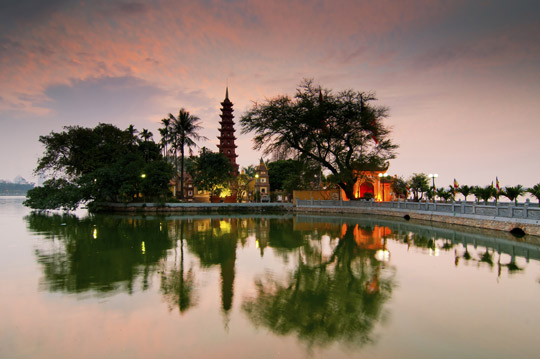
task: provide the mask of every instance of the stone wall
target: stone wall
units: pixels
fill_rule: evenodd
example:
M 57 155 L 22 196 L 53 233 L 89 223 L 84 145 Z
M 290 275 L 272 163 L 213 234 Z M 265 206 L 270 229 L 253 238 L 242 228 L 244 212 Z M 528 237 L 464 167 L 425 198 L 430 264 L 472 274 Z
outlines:
M 491 229 L 509 232 L 517 228 L 530 235 L 540 236 L 540 221 L 539 217 L 540 209 L 526 206 L 520 207 L 510 206 L 482 206 L 475 204 L 461 204 L 457 203 L 449 204 L 409 202 L 388 202 L 332 201 L 297 201 L 294 210 L 298 212 L 325 213 L 330 213 L 334 214 L 345 213 L 368 214 L 390 216 L 421 220 L 447 223 L 466 226 Z

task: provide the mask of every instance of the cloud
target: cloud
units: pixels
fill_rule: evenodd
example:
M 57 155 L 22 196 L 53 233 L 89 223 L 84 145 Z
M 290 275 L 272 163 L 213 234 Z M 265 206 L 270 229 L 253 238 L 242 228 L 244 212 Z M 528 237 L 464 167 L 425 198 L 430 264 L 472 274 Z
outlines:
M 82 124 L 96 124 L 100 122 L 121 123 L 126 124 L 143 119 L 155 110 L 157 99 L 166 94 L 164 90 L 143 80 L 134 77 L 125 76 L 121 77 L 109 77 L 91 78 L 83 80 L 71 80 L 69 84 L 52 85 L 47 87 L 45 94 L 49 101 L 42 105 L 52 110 L 55 116 L 71 123 Z

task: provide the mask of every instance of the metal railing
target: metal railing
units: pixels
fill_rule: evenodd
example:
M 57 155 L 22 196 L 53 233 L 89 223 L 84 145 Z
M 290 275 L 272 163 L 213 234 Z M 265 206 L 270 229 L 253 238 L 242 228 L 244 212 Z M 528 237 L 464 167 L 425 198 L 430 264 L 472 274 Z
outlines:
M 525 203 L 517 206 L 512 203 L 500 203 L 489 205 L 482 205 L 475 202 L 453 202 L 449 203 L 433 202 L 420 202 L 398 201 L 381 202 L 369 201 L 317 200 L 297 200 L 296 205 L 298 208 L 307 207 L 342 208 L 370 208 L 383 210 L 408 211 L 421 211 L 459 215 L 467 215 L 491 217 L 512 218 L 535 220 L 540 220 L 540 207 L 534 204 Z

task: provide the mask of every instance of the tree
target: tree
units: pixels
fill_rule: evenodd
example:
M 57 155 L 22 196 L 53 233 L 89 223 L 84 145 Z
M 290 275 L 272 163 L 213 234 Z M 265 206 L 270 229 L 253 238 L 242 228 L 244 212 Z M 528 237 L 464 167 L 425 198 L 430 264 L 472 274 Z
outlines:
M 422 173 L 414 173 L 411 177 L 408 182 L 410 188 L 413 193 L 415 201 L 420 201 L 423 197 L 423 193 L 429 191 L 429 180 L 426 174 Z
M 295 97 L 279 96 L 261 103 L 255 103 L 252 107 L 241 119 L 242 133 L 255 132 L 254 149 L 263 149 L 265 153 L 286 152 L 292 154 L 298 154 L 299 158 L 314 160 L 331 173 L 348 198 L 355 199 L 354 186 L 362 172 L 387 165 L 387 161 L 394 158 L 396 147 L 389 138 L 390 131 L 382 122 L 387 116 L 387 108 L 370 104 L 376 99 L 373 94 L 348 90 L 335 93 L 328 89 L 323 89 L 315 85 L 312 80 L 305 80 L 299 85 Z
M 279 160 L 268 163 L 268 172 L 271 191 L 280 190 L 292 195 L 293 190 L 313 188 L 314 187 L 318 187 L 320 181 L 321 171 L 319 163 L 312 161 L 304 161 L 288 159 L 289 160 Z
M 94 128 L 65 127 L 63 132 L 58 133 L 52 132 L 46 136 L 40 136 L 39 141 L 45 145 L 45 152 L 39 160 L 35 172 L 39 175 L 47 175 L 52 177 L 41 186 L 27 193 L 27 199 L 24 204 L 35 209 L 55 209 L 59 208 L 74 209 L 79 203 L 87 201 L 91 203 L 112 201 L 133 200 L 143 189 L 141 175 L 148 171 L 144 180 L 153 184 L 144 192 L 149 196 L 160 196 L 166 193 L 169 180 L 172 175 L 172 167 L 164 162 L 157 145 L 151 140 L 144 142 L 138 141 L 135 134 L 137 131 L 132 127 L 123 131 L 110 124 L 100 124 Z M 154 167 L 161 168 L 160 173 L 150 170 Z
M 184 165 L 185 149 L 186 145 L 190 149 L 196 145 L 194 141 L 195 140 L 207 139 L 203 136 L 200 136 L 197 132 L 203 128 L 199 125 L 200 119 L 196 116 L 192 115 L 183 108 L 181 108 L 177 117 L 169 113 L 170 126 L 169 135 L 169 139 L 174 156 L 174 160 L 176 172 L 180 174 L 181 189 L 180 192 L 180 198 L 184 198 Z M 180 173 L 178 170 L 177 156 L 180 151 L 180 159 L 181 163 L 180 168 Z
M 159 129 L 160 134 L 161 136 L 160 145 L 163 151 L 163 157 L 167 157 L 169 153 L 168 149 L 168 145 L 170 142 L 171 131 L 170 124 L 171 120 L 169 118 L 165 118 L 161 120 L 163 127 Z
M 401 177 L 397 177 L 393 179 L 391 186 L 394 193 L 396 197 L 400 198 L 404 198 L 406 199 L 408 195 L 407 182 Z
M 472 193 L 478 198 L 476 199 L 480 199 L 484 200 L 484 204 L 487 205 L 490 198 L 494 197 L 495 193 L 496 195 L 496 190 L 493 186 L 489 185 L 489 186 L 482 187 L 476 186 L 473 188 Z
M 214 152 L 207 150 L 203 147 L 198 157 L 190 158 L 186 166 L 188 173 L 192 176 L 194 185 L 199 189 L 207 190 L 210 191 L 212 196 L 219 196 L 222 190 L 229 185 L 229 183 L 233 178 L 233 172 L 234 168 L 229 160 L 224 154 Z
M 527 189 L 527 192 L 531 194 L 532 196 L 536 197 L 539 202 L 539 207 L 540 205 L 540 182 L 532 187 Z
M 463 195 L 465 199 L 465 203 L 467 200 L 468 195 L 472 194 L 474 188 L 470 186 L 466 185 L 463 185 L 459 187 L 457 191 Z
M 524 189 L 522 185 L 518 184 L 517 186 L 506 186 L 502 192 L 501 194 L 506 197 L 511 201 L 514 201 L 517 206 L 517 198 L 522 195 L 526 192 L 525 187 Z
M 450 187 L 447 191 L 443 188 L 438 188 L 436 191 L 437 196 L 442 200 L 443 200 L 446 202 L 454 196 L 454 192 L 453 191 L 454 189 L 451 185 Z
M 153 136 L 152 132 L 151 132 L 147 129 L 145 129 L 143 128 L 139 135 L 141 139 L 145 142 L 146 142 L 152 138 Z
M 256 171 L 256 166 L 254 165 L 250 165 L 247 167 L 243 167 L 243 170 L 248 177 L 251 178 L 255 177 Z
M 291 242 L 295 247 L 302 246 L 294 251 L 303 253 L 297 256 L 298 262 L 282 279 L 269 275 L 256 278 L 255 283 L 256 292 L 254 296 L 245 299 L 242 308 L 249 319 L 257 326 L 261 326 L 278 335 L 294 335 L 310 347 L 326 347 L 338 342 L 360 347 L 373 342 L 376 325 L 384 315 L 384 305 L 390 299 L 394 284 L 393 277 L 383 275 L 381 269 L 382 265 L 374 257 L 374 251 L 361 249 L 355 240 L 354 231 L 361 231 L 366 237 L 372 235 L 372 228 L 363 228 L 345 225 L 329 233 L 322 233 L 314 231 L 307 237 L 312 240 Z M 339 238 L 328 256 L 323 255 L 320 249 L 320 238 L 323 234 Z M 274 249 L 276 244 L 270 244 Z M 345 234 L 342 228 L 346 228 Z

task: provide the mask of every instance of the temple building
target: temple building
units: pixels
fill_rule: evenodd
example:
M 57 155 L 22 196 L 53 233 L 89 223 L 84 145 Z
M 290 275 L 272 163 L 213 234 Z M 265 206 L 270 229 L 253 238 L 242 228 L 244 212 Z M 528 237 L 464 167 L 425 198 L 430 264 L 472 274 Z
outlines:
M 234 166 L 234 176 L 238 175 L 238 170 L 239 166 L 236 162 L 236 150 L 237 146 L 235 144 L 236 137 L 234 135 L 235 131 L 233 117 L 233 103 L 229 100 L 228 91 L 228 87 L 227 87 L 224 101 L 221 104 L 221 114 L 220 128 L 219 144 L 217 145 L 219 152 L 224 154 Z
M 270 185 L 268 171 L 267 167 L 262 158 L 260 160 L 260 164 L 256 167 L 255 182 L 254 186 L 255 192 L 259 192 L 262 196 L 270 194 Z

